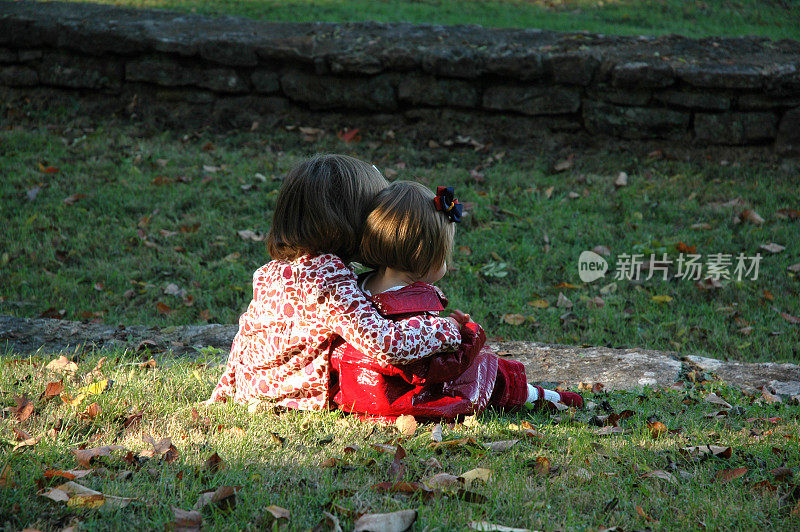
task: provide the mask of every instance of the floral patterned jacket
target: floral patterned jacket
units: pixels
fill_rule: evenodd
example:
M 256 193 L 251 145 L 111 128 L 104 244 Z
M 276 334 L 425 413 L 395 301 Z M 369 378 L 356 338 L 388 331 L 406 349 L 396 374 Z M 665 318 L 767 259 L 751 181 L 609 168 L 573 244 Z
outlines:
M 292 261 L 272 261 L 255 271 L 253 278 L 253 299 L 239 321 L 239 330 L 234 339 L 225 370 L 211 396 L 211 401 L 224 401 L 229 397 L 244 403 L 256 400 L 272 400 L 275 404 L 297 409 L 316 410 L 326 408 L 330 399 L 329 380 L 331 343 L 338 336 L 381 364 L 407 364 L 438 352 L 457 348 L 462 340 L 457 326 L 449 319 L 429 316 L 398 322 L 383 318 L 358 288 L 356 275 L 334 254 L 324 254 L 317 256 L 302 256 Z

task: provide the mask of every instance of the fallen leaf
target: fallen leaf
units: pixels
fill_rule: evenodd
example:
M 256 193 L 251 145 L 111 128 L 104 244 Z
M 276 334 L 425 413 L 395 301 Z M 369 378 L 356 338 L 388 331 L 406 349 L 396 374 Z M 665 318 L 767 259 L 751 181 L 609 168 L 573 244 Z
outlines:
M 530 301 L 527 304 L 535 308 L 548 308 L 549 306 L 549 302 L 543 299 L 538 299 Z
M 156 304 L 156 308 L 159 314 L 164 315 L 168 315 L 174 312 L 174 310 L 172 309 L 167 305 L 162 302 L 157 302 Z
M 476 481 L 488 482 L 492 475 L 492 470 L 484 468 L 476 468 L 468 471 L 459 476 L 459 478 L 463 479 L 466 488 L 470 488 L 472 484 Z
M 395 424 L 399 431 L 401 435 L 408 437 L 413 436 L 416 431 L 417 427 L 417 422 L 413 415 L 400 415 L 397 419 Z
M 79 419 L 93 419 L 97 417 L 102 411 L 100 404 L 96 402 L 89 405 L 85 410 L 78 414 Z
M 573 166 L 574 154 L 570 154 L 567 158 L 559 161 L 554 164 L 553 169 L 556 172 L 561 172 L 565 171 L 569 169 Z
M 471 521 L 468 525 L 470 529 L 483 532 L 530 532 L 530 530 L 526 528 L 519 528 L 509 527 L 492 523 L 485 521 Z
M 800 324 L 800 318 L 795 317 L 785 312 L 781 312 L 780 314 L 782 318 L 783 318 L 790 323 L 795 324 Z
M 516 326 L 522 325 L 526 320 L 526 316 L 519 314 L 505 314 L 501 317 L 505 323 Z
M 406 468 L 404 461 L 403 461 L 406 456 L 406 452 L 402 446 L 398 445 L 394 456 L 389 468 L 390 478 L 396 482 L 401 480 L 405 474 Z
M 12 488 L 17 485 L 11 477 L 11 473 L 10 464 L 6 463 L 0 471 L 0 488 Z
M 64 387 L 63 380 L 61 381 L 51 382 L 46 385 L 46 390 L 41 394 L 43 399 L 48 400 L 60 395 L 63 391 Z
M 341 130 L 337 133 L 337 137 L 347 143 L 357 142 L 361 140 L 361 135 L 358 134 L 360 130 L 356 127 L 355 129 Z
M 746 474 L 748 470 L 745 466 L 733 469 L 728 469 L 717 472 L 716 478 L 722 482 L 728 482 L 735 479 L 739 478 Z
M 714 404 L 721 406 L 730 410 L 732 407 L 729 403 L 722 398 L 713 393 L 711 393 L 705 397 L 705 401 Z
M 106 379 L 102 379 L 91 384 L 83 387 L 78 390 L 78 394 L 91 395 L 99 395 L 106 390 L 110 388 L 113 384 L 113 380 Z
M 127 450 L 124 446 L 118 445 L 109 445 L 100 447 L 85 449 L 75 449 L 71 450 L 79 464 L 85 468 L 90 468 L 92 460 L 97 457 L 104 456 L 110 456 L 110 452 L 116 450 Z
M 655 520 L 647 515 L 642 507 L 636 504 L 635 509 L 637 513 L 637 514 L 646 519 L 646 520 L 651 522 L 655 521 Z
M 311 531 L 312 532 L 343 532 L 338 518 L 334 515 L 326 511 L 323 511 L 323 517 Z
M 759 246 L 762 250 L 763 249 L 772 253 L 778 253 L 784 250 L 785 250 L 785 246 L 772 242 L 771 243 Z
M 84 194 L 80 193 L 76 193 L 62 200 L 64 204 L 69 205 L 71 205 L 75 203 L 79 200 L 88 197 Z
M 256 232 L 249 230 L 241 230 L 236 232 L 242 240 L 250 240 L 256 242 L 260 242 L 266 240 L 266 235 L 260 232 Z
M 22 422 L 28 419 L 34 410 L 34 405 L 27 399 L 27 393 L 20 396 L 14 396 L 13 398 L 17 406 L 11 408 L 10 410 L 14 415 L 17 421 Z
M 461 486 L 464 484 L 464 480 L 451 474 L 442 472 L 435 475 L 423 483 L 427 486 L 432 489 L 448 488 L 454 486 Z
M 417 518 L 417 510 L 402 510 L 400 511 L 383 514 L 365 514 L 358 519 L 354 524 L 354 532 L 404 532 L 412 527 Z
M 442 425 L 440 424 L 436 424 L 433 428 L 431 434 L 431 440 L 435 442 L 441 442 L 443 437 L 442 432 Z
M 202 525 L 202 516 L 200 512 L 195 510 L 187 511 L 176 507 L 172 507 L 174 517 L 173 521 L 169 524 L 171 529 L 175 532 L 200 532 Z
M 741 212 L 739 217 L 741 221 L 747 221 L 756 225 L 760 225 L 764 223 L 764 219 L 755 211 L 751 209 L 746 209 Z
M 628 182 L 628 176 L 626 172 L 619 172 L 614 182 L 614 186 L 620 188 L 618 187 L 622 187 L 627 186 Z
M 482 444 L 489 450 L 495 452 L 503 452 L 508 450 L 514 446 L 519 440 L 508 440 L 491 442 Z
M 192 510 L 201 510 L 207 506 L 212 505 L 222 511 L 229 511 L 236 507 L 236 494 L 240 488 L 239 486 L 222 486 L 214 490 L 210 490 L 202 493 Z
M 29 201 L 34 201 L 41 189 L 41 187 L 37 186 L 27 190 L 26 195 L 26 196 Z
M 608 425 L 598 429 L 594 431 L 595 434 L 603 436 L 613 435 L 620 434 L 624 434 L 624 429 L 620 427 Z
M 660 437 L 668 432 L 667 427 L 661 422 L 656 421 L 654 422 L 648 422 L 647 425 L 651 435 L 651 437 L 655 439 Z
M 732 448 L 728 447 L 712 445 L 704 445 L 700 446 L 689 446 L 680 448 L 680 452 L 685 456 L 689 458 L 697 458 L 703 456 L 713 456 L 728 459 L 732 456 Z
M 548 458 L 541 456 L 537 456 L 535 461 L 531 461 L 532 467 L 535 474 L 542 476 L 546 475 L 550 472 L 551 468 L 551 462 Z
M 666 303 L 672 301 L 673 299 L 671 296 L 667 295 L 655 295 L 651 297 L 651 301 L 658 303 Z
M 67 359 L 64 355 L 60 355 L 58 359 L 53 360 L 46 365 L 44 369 L 58 373 L 73 373 L 77 372 L 78 368 L 77 364 Z
M 559 292 L 558 298 L 556 306 L 562 308 L 571 308 L 574 306 L 573 305 L 572 301 L 567 298 L 563 293 L 564 292 Z
M 208 472 L 213 475 L 225 468 L 225 461 L 219 457 L 219 456 L 215 451 L 206 461 L 204 465 L 204 470 Z

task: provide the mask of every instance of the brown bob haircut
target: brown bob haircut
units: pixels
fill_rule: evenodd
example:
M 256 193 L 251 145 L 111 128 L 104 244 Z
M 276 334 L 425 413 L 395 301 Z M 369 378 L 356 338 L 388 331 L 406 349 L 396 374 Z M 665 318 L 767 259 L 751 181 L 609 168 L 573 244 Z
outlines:
M 273 260 L 292 260 L 304 254 L 316 255 L 333 252 L 345 262 L 356 260 L 365 219 L 374 196 L 389 184 L 375 167 L 350 156 L 334 154 L 322 154 L 313 157 L 295 166 L 286 176 L 278 196 L 271 226 L 267 240 L 268 251 Z
M 450 256 L 454 245 L 455 226 L 444 213 L 436 210 L 434 202 L 435 195 L 430 189 L 416 182 L 404 181 L 396 181 L 378 194 L 372 204 L 372 209 L 367 218 L 361 242 L 361 252 L 362 262 L 369 267 L 380 269 L 387 267 L 412 274 L 421 279 L 428 272 L 443 265 Z

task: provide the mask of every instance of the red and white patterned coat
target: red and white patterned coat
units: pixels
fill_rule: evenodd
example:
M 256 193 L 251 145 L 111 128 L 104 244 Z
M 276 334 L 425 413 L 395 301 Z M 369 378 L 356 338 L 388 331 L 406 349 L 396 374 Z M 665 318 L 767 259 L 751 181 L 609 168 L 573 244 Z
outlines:
M 292 261 L 272 261 L 255 271 L 253 278 L 253 299 L 239 321 L 239 330 L 234 339 L 225 370 L 211 396 L 211 401 L 224 401 L 230 396 L 237 402 L 249 402 L 255 400 L 270 400 L 279 405 L 297 409 L 318 410 L 327 407 L 330 398 L 329 389 L 330 350 L 332 341 L 338 336 L 382 364 L 407 364 L 438 352 L 457 348 L 462 340 L 457 326 L 449 319 L 427 316 L 402 322 L 396 322 L 383 318 L 358 288 L 356 275 L 335 254 L 325 254 L 317 256 L 302 256 Z

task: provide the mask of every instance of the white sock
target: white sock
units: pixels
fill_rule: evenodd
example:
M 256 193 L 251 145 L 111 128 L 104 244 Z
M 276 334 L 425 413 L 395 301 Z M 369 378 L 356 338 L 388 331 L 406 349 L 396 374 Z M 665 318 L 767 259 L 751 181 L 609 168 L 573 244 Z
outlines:
M 533 403 L 539 399 L 538 390 L 532 384 L 528 383 L 527 385 L 528 389 L 528 394 L 527 403 Z M 543 389 L 545 398 L 547 401 L 557 402 L 561 400 L 560 394 L 555 391 L 547 389 Z

